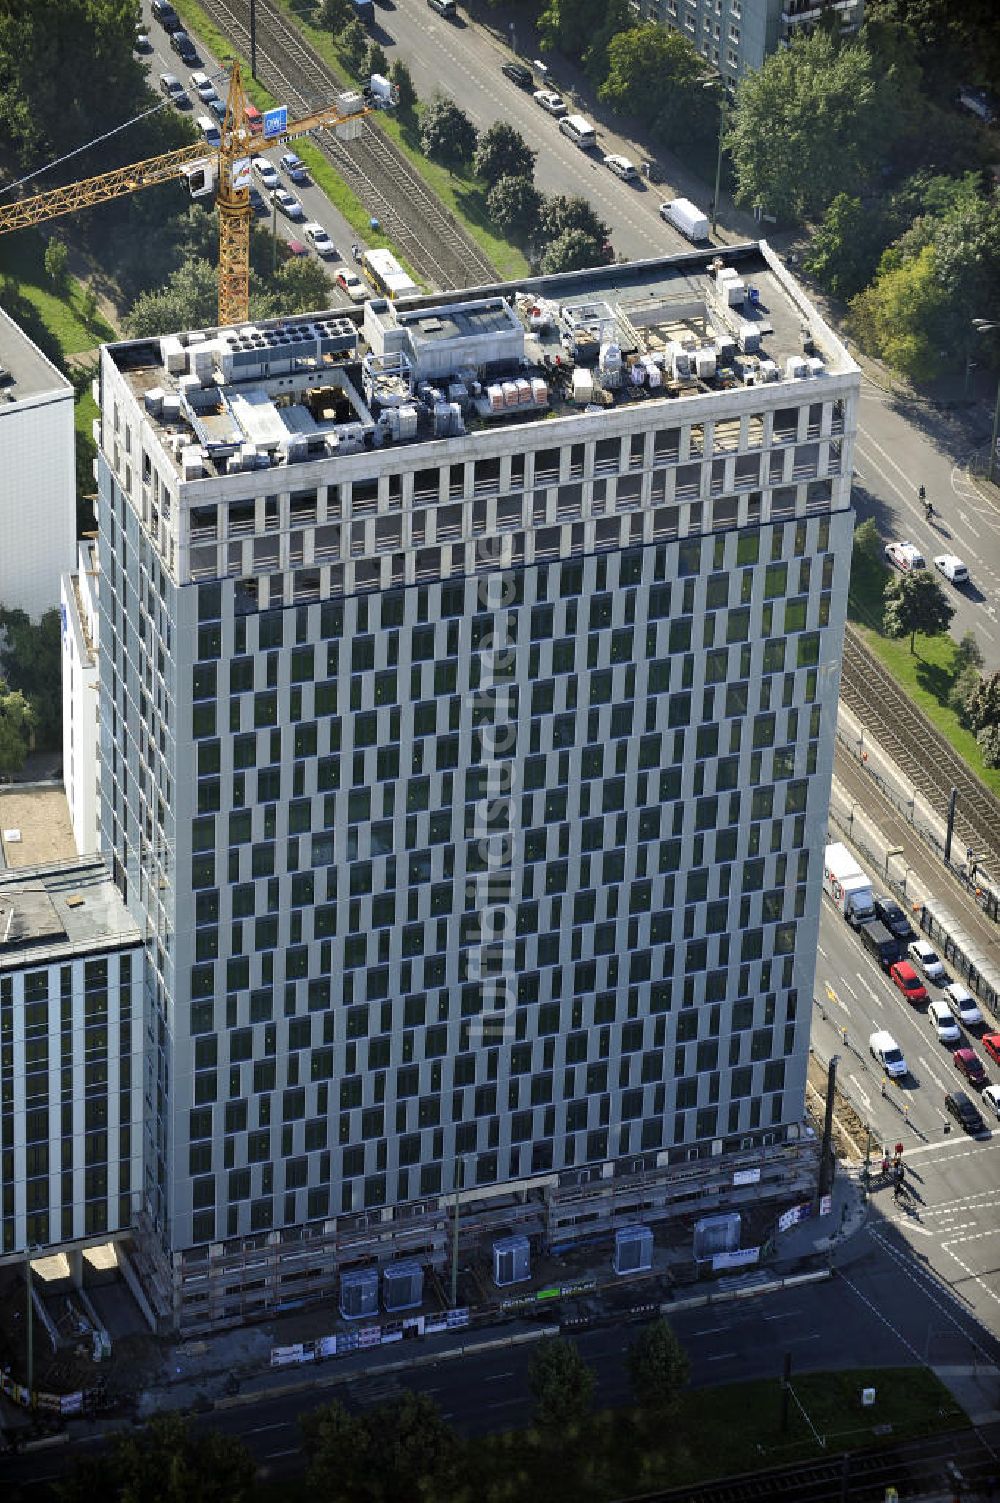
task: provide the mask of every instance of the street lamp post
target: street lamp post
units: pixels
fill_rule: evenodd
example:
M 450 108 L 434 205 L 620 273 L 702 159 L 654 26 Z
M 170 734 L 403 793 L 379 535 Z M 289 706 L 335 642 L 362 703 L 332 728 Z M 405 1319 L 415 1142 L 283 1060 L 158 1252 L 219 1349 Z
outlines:
M 716 233 L 721 185 L 721 167 L 723 150 L 724 132 L 727 115 L 725 94 L 723 93 L 719 100 L 720 114 L 717 157 L 711 227 L 712 235 Z
M 1000 434 L 1000 379 L 998 381 L 991 440 L 987 478 L 992 483 L 996 483 L 997 469 L 997 445 Z M 984 334 L 1000 330 L 1000 322 L 977 318 L 972 320 L 972 326 L 977 334 Z

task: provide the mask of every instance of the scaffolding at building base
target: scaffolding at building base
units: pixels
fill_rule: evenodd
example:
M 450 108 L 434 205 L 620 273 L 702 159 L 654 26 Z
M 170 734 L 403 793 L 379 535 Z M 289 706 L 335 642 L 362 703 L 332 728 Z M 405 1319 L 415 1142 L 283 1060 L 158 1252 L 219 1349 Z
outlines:
M 160 1263 L 155 1302 L 163 1326 L 185 1336 L 234 1327 L 331 1298 L 345 1273 L 409 1259 L 440 1276 L 452 1260 L 456 1210 L 458 1218 L 458 1257 L 463 1266 L 489 1256 L 494 1238 L 526 1236 L 538 1253 L 560 1255 L 575 1249 L 597 1262 L 604 1250 L 610 1271 L 617 1231 L 636 1222 L 656 1227 L 661 1252 L 677 1270 L 692 1264 L 694 1224 L 700 1218 L 724 1211 L 739 1212 L 756 1228 L 776 1220 L 780 1209 L 815 1197 L 820 1145 L 810 1130 L 791 1129 L 794 1137 L 674 1163 L 663 1154 L 632 1158 L 615 1165 L 599 1165 L 499 1187 L 479 1187 L 454 1194 L 441 1195 L 395 1208 L 383 1208 L 174 1254 L 169 1264 L 170 1300 L 165 1299 L 163 1256 L 146 1261 Z

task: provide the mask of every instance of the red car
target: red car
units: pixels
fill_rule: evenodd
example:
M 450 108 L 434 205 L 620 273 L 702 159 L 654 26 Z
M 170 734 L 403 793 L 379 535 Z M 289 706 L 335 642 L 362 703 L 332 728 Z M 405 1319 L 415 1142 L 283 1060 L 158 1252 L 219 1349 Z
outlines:
M 889 967 L 889 974 L 896 985 L 911 1004 L 916 1004 L 927 1001 L 927 992 L 911 964 L 906 961 L 897 961 Z
M 953 1061 L 956 1067 L 973 1087 L 982 1090 L 988 1083 L 988 1078 L 984 1067 L 972 1048 L 964 1047 L 953 1052 Z
M 1000 1063 L 1000 1034 L 985 1034 L 981 1040 L 983 1046 L 986 1052 L 995 1062 Z

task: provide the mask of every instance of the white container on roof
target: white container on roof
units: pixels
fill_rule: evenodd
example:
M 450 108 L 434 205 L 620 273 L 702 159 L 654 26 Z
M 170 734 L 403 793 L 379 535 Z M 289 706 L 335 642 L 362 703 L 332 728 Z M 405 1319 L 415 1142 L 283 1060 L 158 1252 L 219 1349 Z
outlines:
M 392 308 L 384 310 L 373 330 L 383 341 L 383 350 L 374 345 L 375 353 L 382 353 L 393 325 L 405 332 L 416 378 L 422 380 L 445 378 L 465 369 L 480 370 L 505 366 L 516 368 L 524 358 L 525 329 L 509 303 L 499 296 L 467 302 L 406 310 Z

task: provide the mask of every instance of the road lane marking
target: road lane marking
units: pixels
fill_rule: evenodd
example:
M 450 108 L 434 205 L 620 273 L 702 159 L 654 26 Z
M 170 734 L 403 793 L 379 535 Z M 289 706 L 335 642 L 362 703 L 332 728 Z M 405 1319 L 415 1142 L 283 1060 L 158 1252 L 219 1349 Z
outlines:
M 822 945 L 817 945 L 818 952 L 825 960 L 828 958 L 825 950 Z
M 919 1277 L 910 1259 L 903 1256 L 888 1240 L 875 1230 L 870 1230 L 869 1235 L 898 1265 L 903 1273 L 920 1288 L 924 1295 L 973 1347 L 976 1352 L 992 1366 L 992 1359 L 946 1305 L 938 1293 L 942 1288 L 953 1301 L 959 1298 L 943 1275 L 932 1269 L 926 1271 Z M 963 1311 L 964 1315 L 993 1340 L 993 1334 L 974 1310 Z M 953 1252 L 948 1254 L 974 1279 L 978 1280 Z
M 861 1085 L 856 1075 L 850 1074 L 849 1078 L 862 1101 L 866 1109 L 870 1112 L 872 1108 L 871 1100 Z
M 876 992 L 867 979 L 858 972 L 858 979 L 861 985 L 865 987 L 874 1001 L 882 1006 L 882 998 Z
M 297 1447 L 295 1448 L 282 1450 L 265 1453 L 264 1459 L 274 1459 L 298 1455 L 300 1454 L 301 1448 Z
M 840 1278 L 892 1333 L 914 1357 L 919 1365 L 923 1364 L 923 1357 L 908 1340 L 889 1320 L 873 1301 L 864 1294 L 847 1274 L 840 1268 L 838 1274 Z
M 287 1428 L 294 1428 L 296 1421 L 286 1421 L 284 1422 L 277 1422 L 267 1425 L 254 1425 L 251 1431 L 246 1433 L 262 1434 L 271 1431 Z
M 726 1352 L 721 1354 L 707 1356 L 706 1361 L 719 1361 L 735 1359 L 737 1355 L 735 1352 Z
M 846 990 L 851 994 L 855 1001 L 859 1001 L 858 996 L 849 982 L 844 977 L 842 983 Z
M 942 1093 L 946 1093 L 947 1089 L 942 1079 L 936 1073 L 928 1061 L 924 1056 L 918 1056 L 918 1062 L 923 1065 L 931 1079 Z
M 483 1376 L 483 1381 L 495 1381 L 513 1376 L 513 1370 L 504 1372 L 487 1374 Z

